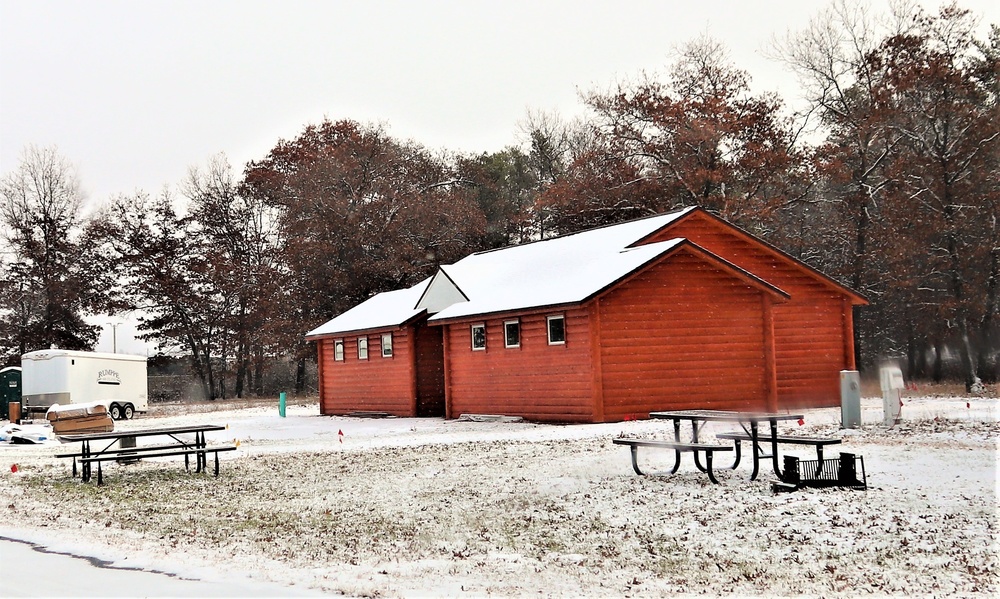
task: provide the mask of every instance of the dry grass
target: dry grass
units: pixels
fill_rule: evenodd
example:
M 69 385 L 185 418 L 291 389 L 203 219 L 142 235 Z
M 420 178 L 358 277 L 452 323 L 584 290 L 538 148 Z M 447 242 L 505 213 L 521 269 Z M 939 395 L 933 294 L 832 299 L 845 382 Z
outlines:
M 148 417 L 174 416 L 183 414 L 210 413 L 219 411 L 238 410 L 260 407 L 272 407 L 276 410 L 280 402 L 278 397 L 248 398 L 234 398 L 222 400 L 199 400 L 160 402 L 150 404 Z M 318 396 L 297 397 L 289 395 L 286 399 L 286 405 L 313 406 L 318 406 Z

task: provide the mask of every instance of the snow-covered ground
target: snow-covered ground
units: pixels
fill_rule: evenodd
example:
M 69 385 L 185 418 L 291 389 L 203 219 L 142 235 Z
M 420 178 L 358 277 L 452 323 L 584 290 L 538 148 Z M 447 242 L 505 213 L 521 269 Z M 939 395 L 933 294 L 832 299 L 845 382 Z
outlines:
M 686 594 L 787 596 L 930 595 L 992 596 L 1000 589 L 997 522 L 998 408 L 996 399 L 906 396 L 902 422 L 889 430 L 881 424 L 881 398 L 864 399 L 862 429 L 840 430 L 840 409 L 808 410 L 804 425 L 782 425 L 798 434 L 839 436 L 844 444 L 827 449 L 827 458 L 841 450 L 864 456 L 869 490 L 811 489 L 773 495 L 766 475 L 751 483 L 747 464 L 734 471 L 718 469 L 721 485 L 713 485 L 686 459 L 674 476 L 638 477 L 631 470 L 628 449 L 610 443 L 617 435 L 664 435 L 664 421 L 562 426 L 525 423 L 444 421 L 440 419 L 361 419 L 318 416 L 316 405 L 290 405 L 283 419 L 274 407 L 162 416 L 155 411 L 118 428 L 214 423 L 230 426 L 209 440 L 240 442 L 240 450 L 224 455 L 220 478 L 185 472 L 178 461 L 149 459 L 138 464 L 109 466 L 102 488 L 71 478 L 69 462 L 52 457 L 70 447 L 51 440 L 38 445 L 0 444 L 0 487 L 6 514 L 0 521 L 0 537 L 27 541 L 56 552 L 93 557 L 113 565 L 147 569 L 237 589 L 250 588 L 363 596 L 657 596 Z M 4 570 L 15 567 L 19 578 L 35 577 L 35 595 L 66 594 L 43 586 L 52 569 L 31 571 L 3 553 Z M 668 456 L 647 452 L 642 461 L 652 468 L 668 468 Z M 157 586 L 123 594 L 166 595 L 185 593 Z M 811 448 L 792 448 L 791 454 L 815 460 Z M 117 574 L 101 569 L 112 595 Z M 719 423 L 708 430 L 732 429 Z

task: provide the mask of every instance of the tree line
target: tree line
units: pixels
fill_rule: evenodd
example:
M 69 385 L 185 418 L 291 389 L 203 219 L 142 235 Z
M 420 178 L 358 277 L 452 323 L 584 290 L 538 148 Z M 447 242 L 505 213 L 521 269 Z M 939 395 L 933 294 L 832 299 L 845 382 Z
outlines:
M 521 125 L 521 142 L 489 154 L 435 153 L 418 143 L 393 138 L 384 126 L 345 119 L 312 124 L 236 174 L 222 155 L 191 169 L 178 195 L 137 193 L 112 197 L 94 213 L 83 216 L 78 182 L 70 164 L 53 148 L 28 147 L 19 166 L 0 180 L 0 218 L 6 250 L 0 263 L 0 357 L 15 364 L 22 353 L 42 348 L 91 349 L 99 333 L 82 315 L 137 311 L 144 337 L 187 357 L 207 398 L 260 394 L 267 365 L 278 356 L 296 361 L 300 388 L 313 353 L 302 334 L 376 293 L 408 286 L 474 251 L 507 246 L 692 205 L 704 207 L 859 291 L 872 301 L 855 313 L 857 361 L 864 369 L 887 357 L 902 358 L 910 377 L 943 378 L 950 358 L 969 389 L 997 380 L 1000 333 L 996 320 L 1000 259 L 998 189 L 1000 31 L 994 24 L 985 40 L 976 37 L 976 16 L 951 3 L 932 15 L 911 7 L 879 21 L 863 5 L 840 0 L 815 17 L 807 28 L 774 41 L 772 54 L 797 74 L 808 106 L 793 113 L 776 94 L 753 93 L 749 75 L 733 64 L 723 44 L 704 36 L 683 45 L 666 74 L 647 74 L 583 96 L 587 116 L 570 120 L 552 113 L 529 113 Z

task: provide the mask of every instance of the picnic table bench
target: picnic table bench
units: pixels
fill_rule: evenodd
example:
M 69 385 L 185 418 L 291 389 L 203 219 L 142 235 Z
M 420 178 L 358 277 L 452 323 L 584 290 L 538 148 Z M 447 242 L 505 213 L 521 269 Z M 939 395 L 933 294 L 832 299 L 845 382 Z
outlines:
M 830 445 L 841 444 L 842 440 L 838 438 L 779 435 L 773 437 L 766 434 L 760 435 L 756 440 L 757 444 L 764 443 L 788 444 L 801 445 L 813 445 L 817 452 L 817 459 L 823 461 L 823 447 Z M 715 438 L 735 441 L 735 465 L 738 465 L 741 457 L 741 441 L 753 441 L 752 436 L 745 431 L 717 433 Z M 770 457 L 759 449 L 761 457 Z
M 675 450 L 675 462 L 673 467 L 670 471 L 671 474 L 676 473 L 680 464 L 680 453 L 685 452 L 705 452 L 705 469 L 711 482 L 719 484 L 713 472 L 713 454 L 717 451 L 732 451 L 735 447 L 724 445 L 713 445 L 701 443 L 691 443 L 645 439 L 616 438 L 611 441 L 615 444 L 626 445 L 630 447 L 632 466 L 635 472 L 641 476 L 646 474 L 639 469 L 637 456 L 639 447 L 652 447 L 670 449 Z
M 80 464 L 81 481 L 86 482 L 92 478 L 92 465 L 96 463 L 98 470 L 97 484 L 101 485 L 103 481 L 102 463 L 112 461 L 136 461 L 142 458 L 169 457 L 183 456 L 186 470 L 190 468 L 189 458 L 193 455 L 196 459 L 196 473 L 207 471 L 207 454 L 214 454 L 214 475 L 219 476 L 219 452 L 237 450 L 235 445 L 228 444 L 208 446 L 205 436 L 206 432 L 225 430 L 226 426 L 212 425 L 186 426 L 131 430 L 61 436 L 62 440 L 72 442 L 77 441 L 81 443 L 79 452 L 56 454 L 60 458 L 71 458 L 73 462 L 73 476 L 77 476 L 77 460 Z M 135 440 L 138 438 L 164 436 L 171 438 L 174 442 L 149 445 L 135 445 Z M 109 441 L 104 447 L 92 451 L 91 442 Z M 194 439 L 180 437 L 185 434 L 194 434 Z M 118 442 L 119 448 L 111 447 Z

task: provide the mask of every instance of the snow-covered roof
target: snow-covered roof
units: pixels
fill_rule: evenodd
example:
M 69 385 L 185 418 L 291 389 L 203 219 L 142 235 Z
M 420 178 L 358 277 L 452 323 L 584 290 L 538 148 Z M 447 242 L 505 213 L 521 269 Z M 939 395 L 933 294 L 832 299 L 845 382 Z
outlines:
M 356 331 L 395 327 L 402 325 L 425 310 L 416 306 L 432 278 L 428 278 L 412 287 L 378 294 L 343 313 L 306 334 L 306 338 Z
M 678 245 L 683 240 L 673 240 L 630 248 L 632 244 L 661 229 L 694 209 L 689 209 L 581 232 L 532 243 L 473 254 L 454 264 L 442 268 L 470 300 L 453 304 L 434 315 L 432 321 L 466 316 L 581 302 Z
M 629 247 L 695 209 L 689 208 L 675 212 L 580 232 L 526 244 L 473 254 L 452 265 L 443 266 L 438 275 L 407 289 L 378 294 L 308 333 L 306 338 L 400 326 L 428 308 L 430 312 L 441 308 L 430 320 L 441 320 L 466 316 L 582 302 L 682 243 L 682 239 Z M 446 307 L 429 300 L 430 296 L 451 298 L 452 303 Z
M 453 304 L 431 317 L 432 321 L 468 316 L 582 302 L 682 243 L 682 238 L 631 248 L 622 248 L 604 253 L 583 252 L 581 248 L 566 244 L 536 248 L 555 251 L 537 252 L 525 252 L 512 256 L 499 252 L 472 256 L 451 266 L 443 268 L 457 283 L 470 300 Z
M 42 361 L 57 358 L 69 358 L 92 359 L 127 361 L 148 361 L 147 356 L 122 353 L 90 352 L 91 351 L 56 349 L 44 349 L 26 353 L 21 356 L 22 363 L 25 361 Z

